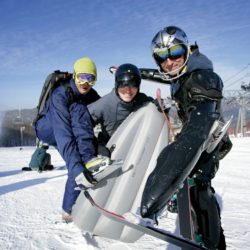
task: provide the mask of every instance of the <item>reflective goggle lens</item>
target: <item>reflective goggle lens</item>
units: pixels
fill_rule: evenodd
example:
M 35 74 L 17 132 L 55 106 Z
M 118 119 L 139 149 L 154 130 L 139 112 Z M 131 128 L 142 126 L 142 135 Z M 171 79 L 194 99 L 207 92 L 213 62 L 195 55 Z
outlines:
M 78 81 L 82 82 L 86 82 L 90 85 L 94 85 L 95 80 L 95 76 L 91 74 L 83 73 L 79 73 L 75 76 L 77 77 Z
M 165 60 L 169 58 L 170 59 L 177 59 L 184 55 L 186 51 L 185 50 L 182 45 L 175 45 L 169 48 L 155 48 L 153 52 L 153 55 L 158 62 L 161 63 L 165 61 Z
M 139 84 L 138 80 L 134 79 L 127 81 L 122 80 L 118 81 L 116 81 L 116 84 L 118 88 L 129 87 L 134 87 L 139 88 L 140 82 Z

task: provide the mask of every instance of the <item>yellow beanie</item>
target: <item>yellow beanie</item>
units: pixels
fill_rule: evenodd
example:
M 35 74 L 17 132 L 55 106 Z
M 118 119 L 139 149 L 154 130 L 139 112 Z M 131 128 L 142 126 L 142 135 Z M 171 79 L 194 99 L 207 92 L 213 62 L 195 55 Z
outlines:
M 74 72 L 75 74 L 82 73 L 86 73 L 94 75 L 96 80 L 97 80 L 97 75 L 96 66 L 94 62 L 89 58 L 88 57 L 84 57 L 77 60 L 74 65 Z

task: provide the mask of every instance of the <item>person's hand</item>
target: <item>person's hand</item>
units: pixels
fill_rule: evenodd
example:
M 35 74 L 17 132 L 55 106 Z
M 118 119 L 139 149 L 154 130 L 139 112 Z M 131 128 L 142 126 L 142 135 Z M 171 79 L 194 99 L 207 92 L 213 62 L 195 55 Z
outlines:
M 228 153 L 231 149 L 233 145 L 230 139 L 228 134 L 226 134 L 222 139 L 220 143 L 219 142 L 218 151 L 218 156 L 219 160 L 223 159 Z
M 85 164 L 84 169 L 84 171 L 75 178 L 75 180 L 77 184 L 81 189 L 85 189 L 93 187 L 98 183 L 94 177 L 94 176 L 102 171 L 106 168 L 111 164 L 112 164 L 112 160 L 108 157 L 104 156 L 98 156 L 93 158 Z
M 160 104 L 157 98 L 156 100 L 155 98 L 154 103 L 155 104 L 159 112 L 163 112 L 168 113 L 171 108 L 172 105 L 174 105 L 174 103 L 170 98 L 166 98 L 164 99 L 160 99 Z
M 85 189 L 93 187 L 97 184 L 97 182 L 94 178 L 91 172 L 89 171 L 85 168 L 83 172 L 78 175 L 75 179 L 76 183 L 81 189 Z

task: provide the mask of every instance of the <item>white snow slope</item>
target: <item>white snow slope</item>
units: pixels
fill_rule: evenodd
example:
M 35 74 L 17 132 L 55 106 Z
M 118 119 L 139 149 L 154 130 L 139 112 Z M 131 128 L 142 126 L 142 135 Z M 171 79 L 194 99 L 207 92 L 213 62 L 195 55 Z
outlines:
M 69 250 L 92 249 L 105 249 L 114 250 L 131 249 L 135 250 L 144 249 L 179 249 L 162 241 L 149 236 L 144 236 L 135 243 L 127 244 L 112 240 L 99 237 L 92 237 L 90 233 L 82 232 L 73 224 L 66 224 L 61 222 L 61 206 L 63 194 L 67 173 L 64 162 L 58 153 L 55 149 L 50 149 L 49 152 L 52 156 L 52 161 L 56 169 L 52 171 L 39 173 L 35 171 L 29 172 L 22 172 L 21 168 L 28 165 L 31 156 L 35 147 L 25 147 L 21 150 L 17 147 L 12 148 L 0 148 L 0 249 L 25 250 L 48 250 Z M 250 138 L 233 138 L 232 140 L 234 145 L 233 149 L 225 159 L 221 161 L 220 168 L 213 182 L 222 211 L 222 221 L 225 232 L 228 249 L 250 249 L 250 183 L 249 179 L 250 171 Z M 167 213 L 165 217 L 161 218 L 159 226 L 174 232 L 178 233 L 178 219 L 176 214 Z

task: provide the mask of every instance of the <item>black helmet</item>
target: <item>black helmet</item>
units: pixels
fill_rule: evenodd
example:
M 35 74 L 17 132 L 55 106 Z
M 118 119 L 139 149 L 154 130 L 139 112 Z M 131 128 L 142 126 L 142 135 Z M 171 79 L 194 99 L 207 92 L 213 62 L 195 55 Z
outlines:
M 131 64 L 121 64 L 116 71 L 115 76 L 115 89 L 116 89 L 120 87 L 130 86 L 138 88 L 140 87 L 141 79 L 140 71 L 139 70 L 135 65 Z

